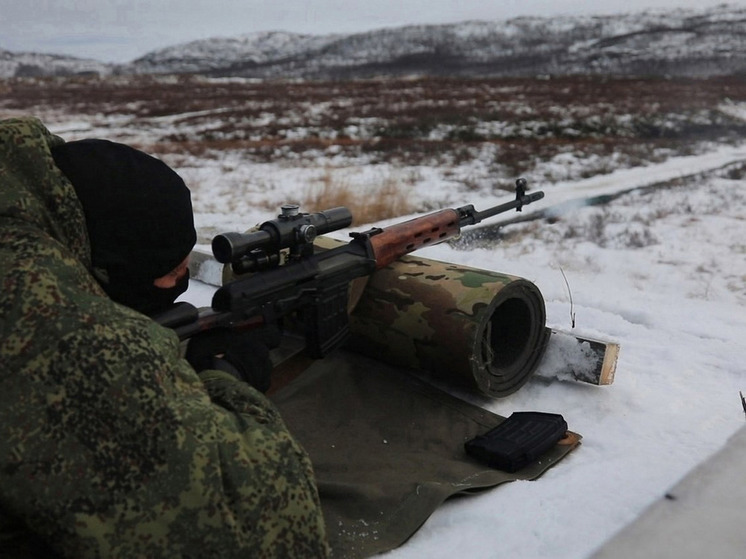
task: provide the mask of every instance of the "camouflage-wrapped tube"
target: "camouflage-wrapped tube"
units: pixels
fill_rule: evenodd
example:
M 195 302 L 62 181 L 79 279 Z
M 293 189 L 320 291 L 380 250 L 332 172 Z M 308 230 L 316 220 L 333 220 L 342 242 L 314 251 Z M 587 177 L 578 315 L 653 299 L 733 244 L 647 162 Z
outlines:
M 546 318 L 544 300 L 538 288 L 532 283 L 519 277 L 412 256 L 406 256 L 370 276 L 351 315 L 352 337 L 349 344 L 352 349 L 397 366 L 423 370 L 478 390 L 491 397 L 504 397 L 519 389 L 535 370 L 544 352 L 549 335 L 545 325 Z

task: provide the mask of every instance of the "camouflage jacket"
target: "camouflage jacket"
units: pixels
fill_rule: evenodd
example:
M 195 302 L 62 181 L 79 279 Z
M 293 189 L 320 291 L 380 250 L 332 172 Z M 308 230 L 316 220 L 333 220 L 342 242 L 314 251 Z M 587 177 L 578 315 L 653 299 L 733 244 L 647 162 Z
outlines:
M 48 148 L 64 140 L 50 134 L 37 119 L 27 118 L 0 121 L 0 556 L 53 554 L 72 557 L 320 557 L 328 554 L 323 521 L 311 466 L 306 454 L 290 436 L 272 403 L 250 387 L 218 371 L 196 373 L 180 356 L 177 336 L 144 316 L 110 301 L 89 273 L 90 253 L 82 210 L 70 183 L 54 165 Z

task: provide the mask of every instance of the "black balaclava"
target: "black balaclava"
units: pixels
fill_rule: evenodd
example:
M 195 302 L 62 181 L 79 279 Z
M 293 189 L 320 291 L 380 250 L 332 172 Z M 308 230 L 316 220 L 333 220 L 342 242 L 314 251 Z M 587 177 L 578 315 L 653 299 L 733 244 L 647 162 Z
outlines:
M 196 242 L 196 236 L 189 190 L 177 173 L 161 161 L 129 146 L 104 140 L 91 139 L 70 142 L 51 148 L 57 166 L 71 182 L 83 207 L 92 251 L 93 274 L 112 299 L 141 312 L 151 314 L 165 309 L 187 288 L 188 276 L 172 288 L 157 288 L 152 282 L 175 269 L 188 255 Z

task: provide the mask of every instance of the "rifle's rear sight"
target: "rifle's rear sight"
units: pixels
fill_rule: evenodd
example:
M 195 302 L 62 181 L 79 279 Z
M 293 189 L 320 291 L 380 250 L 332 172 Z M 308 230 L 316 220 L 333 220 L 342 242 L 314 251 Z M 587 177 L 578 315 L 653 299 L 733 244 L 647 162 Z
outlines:
M 246 233 L 231 232 L 218 235 L 212 241 L 213 254 L 218 262 L 236 264 L 247 258 L 253 261 L 275 260 L 282 249 L 290 249 L 291 254 L 298 253 L 306 246 L 310 246 L 317 236 L 350 226 L 352 219 L 352 213 L 345 207 L 338 207 L 315 213 L 300 213 L 298 205 L 287 205 L 281 207 L 279 218 L 262 223 L 257 230 Z M 250 268 L 254 265 L 246 263 Z

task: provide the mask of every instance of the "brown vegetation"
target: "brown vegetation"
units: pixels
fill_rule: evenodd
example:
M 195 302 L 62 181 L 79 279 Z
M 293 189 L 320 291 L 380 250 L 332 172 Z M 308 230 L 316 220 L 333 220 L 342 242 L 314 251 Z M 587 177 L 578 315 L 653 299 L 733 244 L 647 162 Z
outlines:
M 218 158 L 224 152 L 237 152 L 248 162 L 288 161 L 311 165 L 321 156 L 335 155 L 360 164 L 427 165 L 450 168 L 490 153 L 489 173 L 497 188 L 512 188 L 514 178 L 563 153 L 600 161 L 582 172 L 603 174 L 618 166 L 640 165 L 696 150 L 701 142 L 742 140 L 746 135 L 746 123 L 717 109 L 723 102 L 746 102 L 746 77 L 699 79 L 650 79 L 586 77 L 483 79 L 430 78 L 341 81 L 255 81 L 181 76 L 30 78 L 1 80 L 0 117 L 22 113 L 39 115 L 43 120 L 64 122 L 78 117 L 99 130 L 115 126 L 131 135 L 131 143 L 175 160 L 184 155 Z M 343 197 L 345 184 L 327 185 L 324 196 Z M 404 202 L 388 194 L 378 197 L 399 204 Z M 320 205 L 330 205 L 309 194 Z
M 186 75 L 175 77 L 143 77 L 18 79 L 4 80 L 0 110 L 39 112 L 59 111 L 72 115 L 126 116 L 153 124 L 165 119 L 178 130 L 163 134 L 161 149 L 193 150 L 198 142 L 202 149 L 223 149 L 227 146 L 245 148 L 258 157 L 274 157 L 275 148 L 299 154 L 336 145 L 347 153 L 370 153 L 386 159 L 443 157 L 475 142 L 500 142 L 507 158 L 524 159 L 527 152 L 547 155 L 573 144 L 604 151 L 608 142 L 630 146 L 647 143 L 676 148 L 683 141 L 743 135 L 744 126 L 717 112 L 717 105 L 726 100 L 746 101 L 746 78 L 688 79 L 609 79 L 589 77 L 567 77 L 547 79 L 463 79 L 435 78 L 333 82 L 310 82 L 210 80 Z M 494 128 L 483 123 L 499 123 Z
M 355 188 L 346 180 L 335 177 L 331 170 L 326 170 L 319 184 L 309 188 L 307 193 L 301 205 L 306 211 L 318 211 L 337 206 L 343 206 L 349 209 L 354 217 L 353 225 L 370 223 L 396 216 L 413 213 L 415 209 L 408 198 L 408 192 L 404 185 L 390 177 L 384 179 L 361 192 Z

